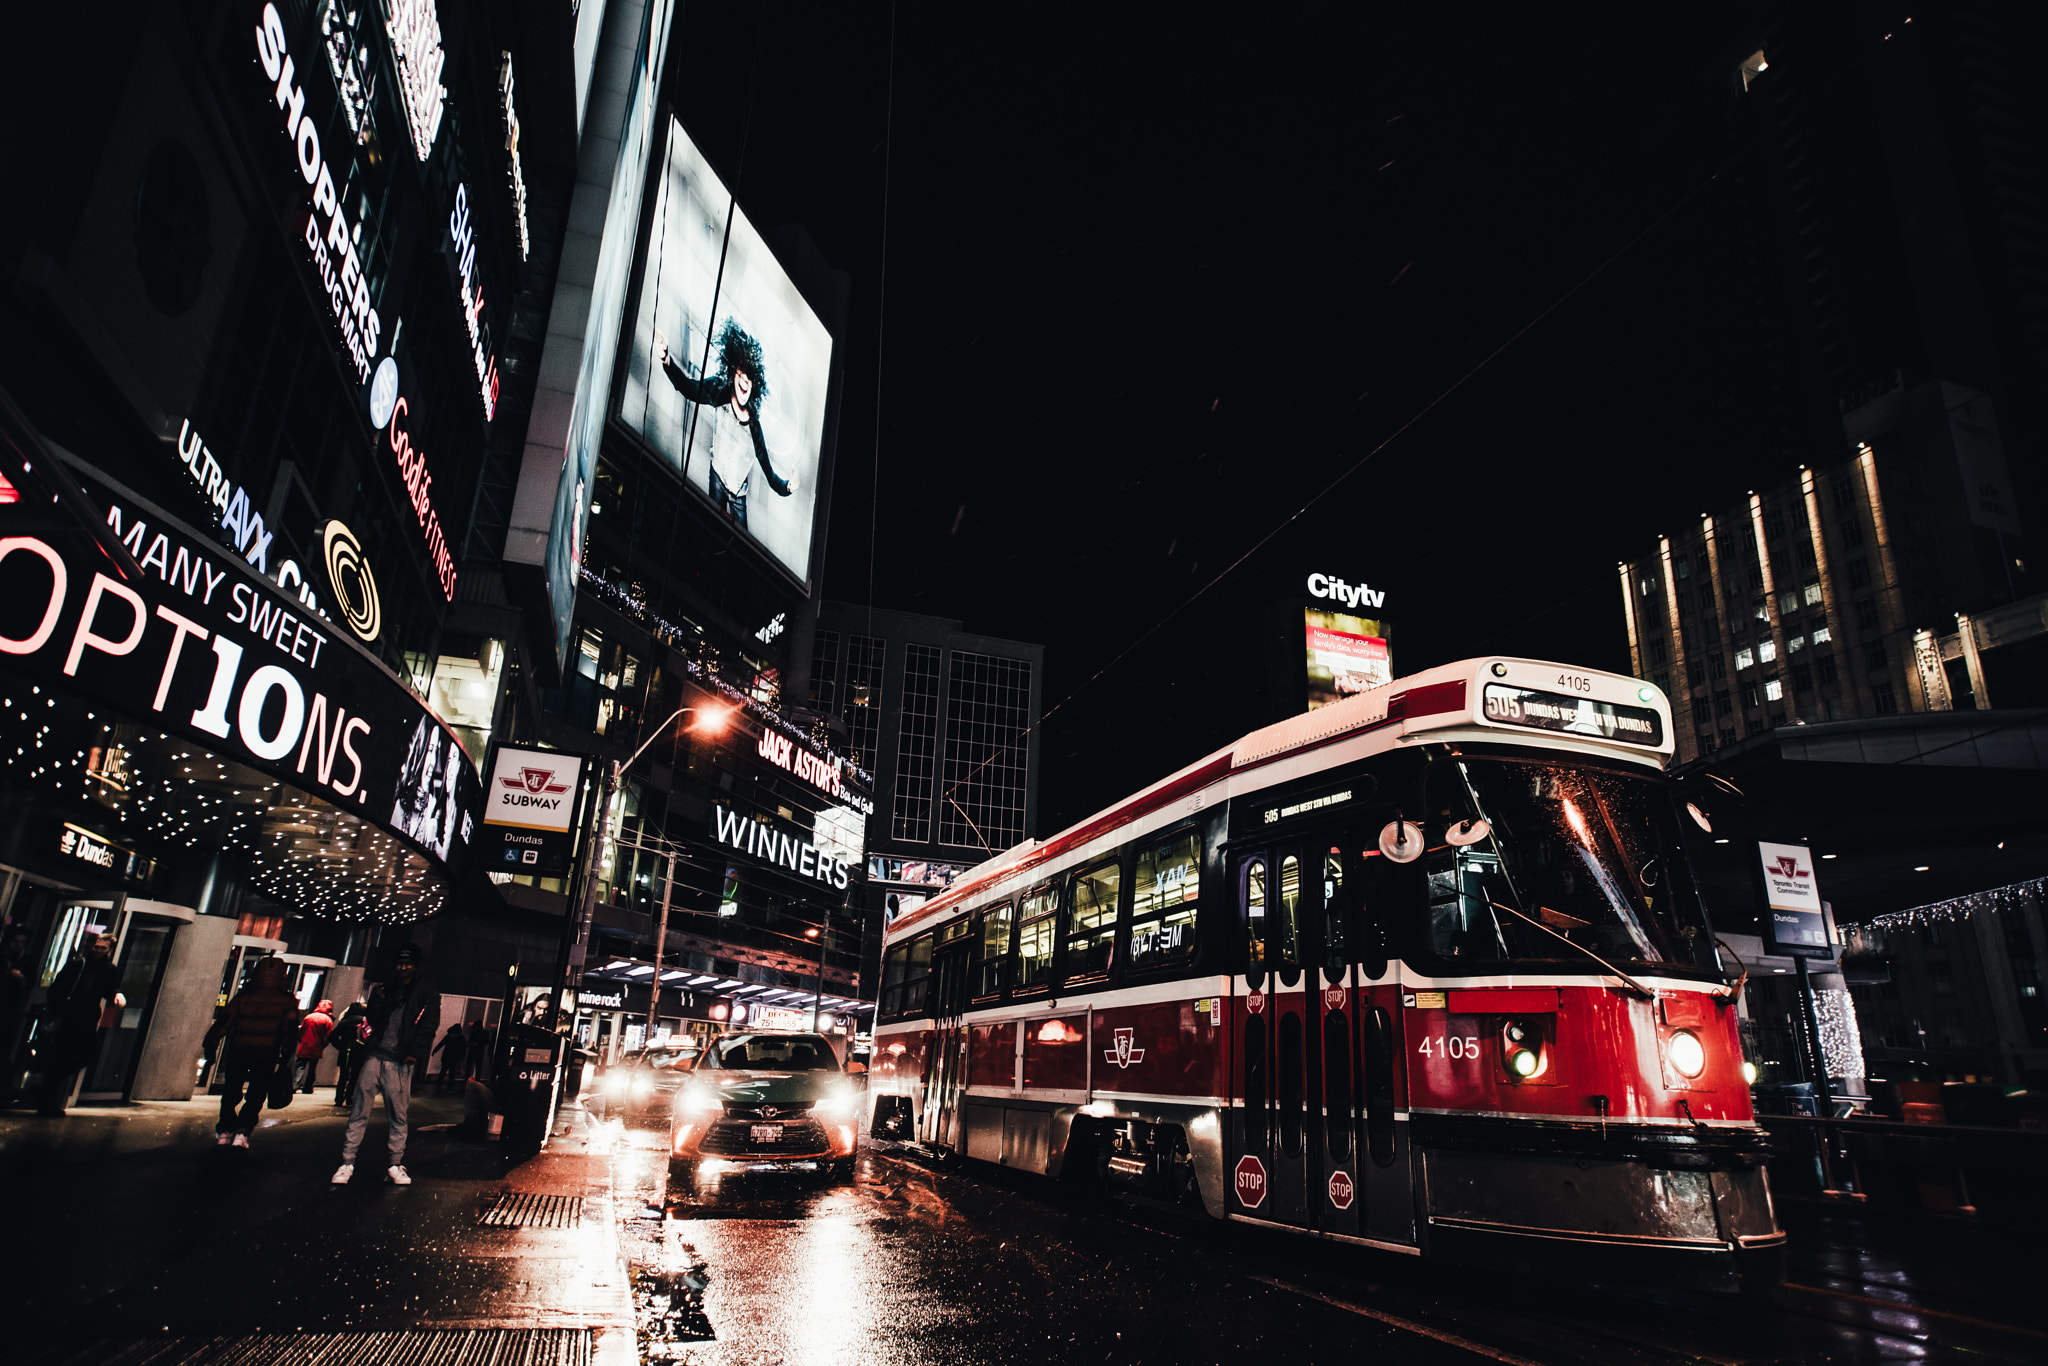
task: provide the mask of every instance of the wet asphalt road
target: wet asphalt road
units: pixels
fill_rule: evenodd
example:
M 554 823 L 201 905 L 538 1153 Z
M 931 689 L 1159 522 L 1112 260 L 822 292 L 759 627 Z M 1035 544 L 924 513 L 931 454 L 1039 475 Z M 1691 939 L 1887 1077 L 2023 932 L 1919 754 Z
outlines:
M 2036 1288 L 2043 1259 L 2022 1237 L 1959 1223 L 1790 1209 L 1796 1239 L 1788 1288 L 1766 1300 L 1558 1280 L 1537 1282 L 1422 1266 L 1407 1258 L 1102 1204 L 1090 1194 L 971 1163 L 928 1164 L 905 1152 L 865 1150 L 851 1189 L 808 1176 L 725 1176 L 692 1192 L 667 1192 L 660 1134 L 620 1131 L 614 1172 L 627 1225 L 621 1246 L 634 1271 L 642 1359 L 712 1366 L 741 1363 L 1180 1363 L 1281 1362 L 1526 1363 L 1799 1362 L 1895 1360 L 2038 1362 L 2048 1355 L 2048 1315 Z
M 327 1107 L 296 1102 L 243 1153 L 211 1147 L 207 1107 L 161 1107 L 60 1121 L 0 1119 L 0 1199 L 7 1252 L 0 1296 L 12 1344 L 182 1334 L 484 1326 L 593 1328 L 599 1360 L 759 1366 L 828 1364 L 1353 1362 L 1720 1363 L 1898 1360 L 2032 1362 L 2048 1358 L 2048 1298 L 2038 1290 L 2043 1258 L 2024 1236 L 1956 1221 L 1791 1207 L 1793 1285 L 1767 1302 L 1556 1279 L 1543 1282 L 1417 1265 L 1415 1260 L 1104 1204 L 1091 1194 L 998 1170 L 864 1148 L 852 1186 L 809 1175 L 723 1176 L 687 1193 L 668 1191 L 663 1133 L 576 1118 L 548 1154 L 519 1163 L 452 1134 L 452 1102 L 420 1102 L 407 1190 L 385 1185 L 373 1159 L 348 1188 L 330 1188 L 341 1122 Z M 581 1202 L 582 1220 L 567 1227 L 485 1227 L 481 1218 L 502 1196 L 526 1192 Z

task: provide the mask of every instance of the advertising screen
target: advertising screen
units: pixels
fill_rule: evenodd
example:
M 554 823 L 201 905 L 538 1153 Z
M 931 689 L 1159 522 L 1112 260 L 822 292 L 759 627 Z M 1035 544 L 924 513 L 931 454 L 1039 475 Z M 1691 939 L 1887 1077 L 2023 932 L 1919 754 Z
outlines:
M 1304 610 L 1308 705 L 1311 711 L 1392 681 L 1389 640 L 1390 628 L 1387 621 L 1314 608 Z
M 546 551 L 546 583 L 556 634 L 557 663 L 567 660 L 595 467 L 610 395 L 618 333 L 593 321 L 584 332 L 568 435 L 557 480 Z M 634 235 L 640 214 L 643 173 L 653 138 L 656 56 L 666 49 L 670 8 L 668 0 L 648 0 L 637 28 L 636 51 L 619 140 L 587 315 L 592 320 L 613 318 L 624 308 L 632 268 Z M 602 147 L 605 143 L 595 137 L 588 145 Z
M 815 500 L 826 414 L 833 339 L 679 123 L 670 120 L 660 171 L 653 182 L 654 218 L 629 323 L 627 368 L 619 389 L 618 415 L 701 496 L 795 578 L 808 582 Z

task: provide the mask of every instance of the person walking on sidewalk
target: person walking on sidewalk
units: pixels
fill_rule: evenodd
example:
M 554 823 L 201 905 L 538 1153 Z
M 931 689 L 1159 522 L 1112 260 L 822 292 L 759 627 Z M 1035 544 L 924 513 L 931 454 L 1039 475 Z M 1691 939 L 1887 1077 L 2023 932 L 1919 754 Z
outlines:
M 367 1051 L 368 1020 L 364 1003 L 357 1000 L 351 1004 L 336 1022 L 330 1036 L 330 1046 L 337 1050 L 339 1069 L 335 1089 L 334 1104 L 336 1108 L 347 1108 L 351 1103 L 358 1073 Z
M 441 1056 L 441 1065 L 437 1086 L 437 1093 L 445 1094 L 454 1086 L 460 1085 L 466 1078 L 465 1067 L 466 1041 L 462 1023 L 452 1024 L 434 1051 Z
M 404 1165 L 408 1125 L 408 1111 L 414 1067 L 430 1053 L 438 1023 L 439 997 L 418 974 L 418 950 L 407 944 L 396 955 L 392 982 L 379 984 L 372 994 L 366 1012 L 371 1030 L 367 1056 L 361 1065 L 346 1132 L 342 1161 L 331 1180 L 335 1185 L 347 1184 L 352 1178 L 376 1093 L 384 1096 L 389 1126 L 387 1181 L 404 1186 L 413 1182 Z
M 318 1063 L 334 1026 L 331 1000 L 320 1000 L 313 1011 L 304 1017 L 296 1052 L 296 1089 L 303 1094 L 312 1094 L 314 1090 L 314 1078 Z
M 255 965 L 251 981 L 222 1011 L 204 1037 L 207 1050 L 225 1040 L 225 1084 L 216 1131 L 216 1145 L 247 1149 L 277 1070 L 291 1066 L 292 1052 L 300 1036 L 301 1016 L 295 1000 L 286 987 L 287 971 L 282 959 L 266 956 Z
M 115 944 L 111 934 L 86 935 L 81 950 L 52 982 L 34 1053 L 43 1078 L 38 1098 L 38 1114 L 62 1117 L 74 1079 L 93 1059 L 105 1008 L 125 1006 L 125 999 L 118 991 L 119 971 L 113 961 Z
M 472 1022 L 467 1030 L 466 1076 L 487 1084 L 490 1079 L 490 1062 L 489 1055 L 491 1034 L 481 1022 Z
M 17 1074 L 14 1064 L 22 1027 L 28 1013 L 37 973 L 30 932 L 24 923 L 9 923 L 0 937 L 0 1108 L 11 1106 L 15 1099 L 13 1084 Z

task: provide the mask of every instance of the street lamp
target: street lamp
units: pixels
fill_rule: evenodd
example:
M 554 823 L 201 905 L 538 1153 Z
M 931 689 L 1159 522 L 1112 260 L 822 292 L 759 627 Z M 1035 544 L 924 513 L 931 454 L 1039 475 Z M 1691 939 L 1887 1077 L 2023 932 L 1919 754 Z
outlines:
M 680 718 L 692 712 L 704 713 L 693 728 L 701 734 L 721 731 L 735 710 L 728 706 L 683 706 L 664 719 L 624 762 L 613 761 L 603 774 L 594 815 L 595 829 L 586 854 L 580 900 L 575 919 L 573 949 L 566 931 L 556 973 L 557 991 L 567 991 L 570 969 L 580 967 L 585 958 L 590 927 L 594 917 L 597 877 L 608 840 L 609 802 L 627 770 Z M 653 997 L 658 1002 L 661 964 L 666 942 L 656 942 L 656 970 Z M 650 1036 L 658 1022 L 651 1013 L 647 1024 Z M 666 895 L 660 935 L 665 941 Z

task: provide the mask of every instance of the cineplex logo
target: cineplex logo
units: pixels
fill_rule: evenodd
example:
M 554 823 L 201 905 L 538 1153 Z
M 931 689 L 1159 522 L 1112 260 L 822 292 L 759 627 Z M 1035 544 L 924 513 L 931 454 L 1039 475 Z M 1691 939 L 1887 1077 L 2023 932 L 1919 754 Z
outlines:
M 313 779 L 340 798 L 358 797 L 365 769 L 356 744 L 370 739 L 371 723 L 303 682 L 298 669 L 317 671 L 327 636 L 252 584 L 168 533 L 128 519 L 113 505 L 107 519 L 116 536 L 143 548 L 138 558 L 145 577 L 185 600 L 181 611 L 161 601 L 152 606 L 136 588 L 116 581 L 87 562 L 73 565 L 50 543 L 33 536 L 0 537 L 0 590 L 14 606 L 14 621 L 37 620 L 33 630 L 19 638 L 0 634 L 0 654 L 34 657 L 48 649 L 47 666 L 62 652 L 61 672 L 136 714 L 150 709 L 171 724 L 234 743 L 264 765 Z M 181 678 L 188 701 L 199 678 L 206 678 L 203 701 L 185 717 L 166 713 L 174 686 Z M 19 561 L 39 558 L 47 568 L 41 575 Z M 77 617 L 67 632 L 58 627 L 75 609 Z M 194 616 L 213 618 L 211 629 Z

